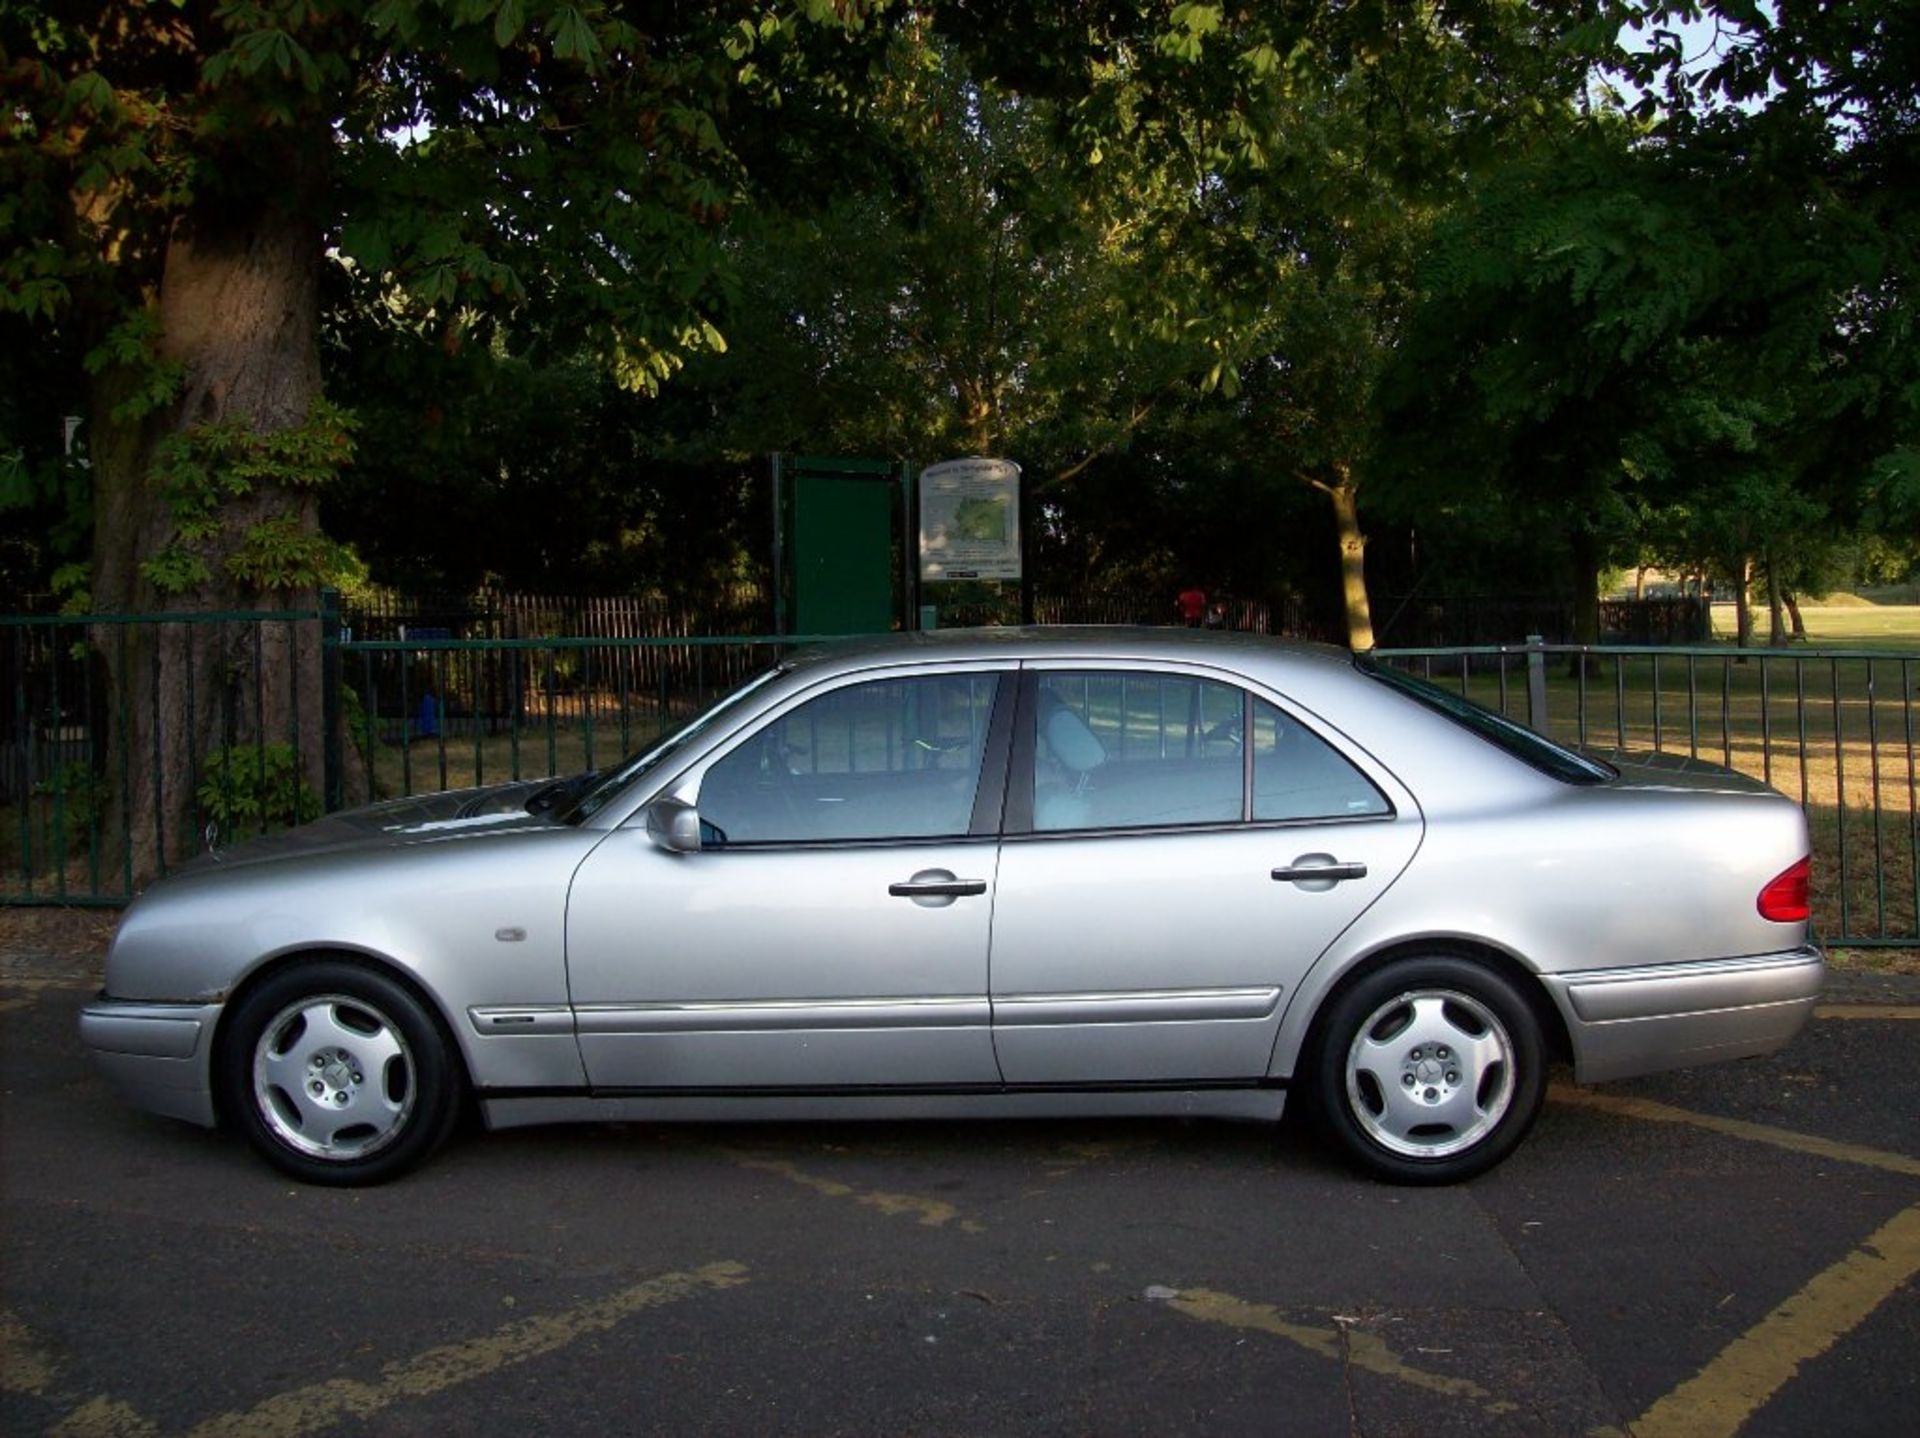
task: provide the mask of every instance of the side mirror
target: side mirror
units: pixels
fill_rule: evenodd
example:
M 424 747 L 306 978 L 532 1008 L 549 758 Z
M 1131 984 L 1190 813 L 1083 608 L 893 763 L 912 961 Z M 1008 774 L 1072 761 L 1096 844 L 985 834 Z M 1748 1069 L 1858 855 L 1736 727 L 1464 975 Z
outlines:
M 701 822 L 695 806 L 678 799 L 661 798 L 648 805 L 646 812 L 646 825 L 649 838 L 659 847 L 673 853 L 693 853 L 701 850 Z

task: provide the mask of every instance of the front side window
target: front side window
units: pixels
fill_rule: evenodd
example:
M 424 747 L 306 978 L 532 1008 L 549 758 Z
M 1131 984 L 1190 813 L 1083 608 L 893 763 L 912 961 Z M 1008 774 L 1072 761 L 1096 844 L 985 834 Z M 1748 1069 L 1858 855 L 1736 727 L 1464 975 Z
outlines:
M 1032 764 L 1033 827 L 1036 832 L 1157 828 L 1231 823 L 1353 819 L 1389 815 L 1392 807 L 1378 789 L 1331 745 L 1275 706 L 1227 683 L 1187 676 L 1131 673 L 1049 673 L 1039 676 L 1033 713 Z
M 769 723 L 710 767 L 702 780 L 697 800 L 705 846 L 959 837 L 969 833 L 998 682 L 993 674 L 960 674 L 876 680 L 843 687 L 808 701 Z

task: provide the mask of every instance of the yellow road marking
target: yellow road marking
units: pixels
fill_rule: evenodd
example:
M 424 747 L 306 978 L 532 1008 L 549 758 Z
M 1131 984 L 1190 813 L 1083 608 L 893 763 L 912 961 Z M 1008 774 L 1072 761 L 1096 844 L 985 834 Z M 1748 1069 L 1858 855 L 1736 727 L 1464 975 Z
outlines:
M 160 1431 L 154 1423 L 124 1401 L 102 1397 L 90 1400 L 74 1410 L 47 1432 L 47 1438 L 154 1438 Z
M 14 1012 L 32 1007 L 35 1001 L 34 999 L 0 999 L 0 1013 Z
M 1880 1020 L 1911 1021 L 1920 1020 L 1920 1005 L 1829 1004 L 1817 1006 L 1814 1011 L 1814 1019 L 1841 1020 Z
M 573 1309 L 508 1323 L 485 1337 L 444 1345 L 385 1367 L 377 1380 L 336 1379 L 277 1395 L 246 1411 L 220 1415 L 192 1428 L 189 1438 L 296 1438 L 332 1427 L 349 1418 L 364 1419 L 399 1401 L 430 1395 L 563 1348 L 584 1335 L 609 1329 L 637 1312 L 714 1290 L 747 1283 L 747 1268 L 738 1262 L 716 1262 L 694 1270 L 661 1275 Z
M 1829 1159 L 1871 1167 L 1908 1176 L 1920 1177 L 1920 1160 L 1907 1155 L 1814 1136 L 1747 1121 L 1693 1112 L 1642 1098 L 1594 1092 L 1558 1083 L 1549 1086 L 1548 1097 L 1556 1102 L 1649 1121 L 1689 1125 L 1733 1137 Z
M 0 1391 L 43 1397 L 54 1384 L 55 1362 L 34 1339 L 29 1329 L 11 1312 L 0 1309 Z M 151 1438 L 159 1430 L 128 1403 L 102 1396 L 84 1403 L 47 1431 L 50 1438 Z
M 0 1391 L 32 1395 L 42 1394 L 52 1380 L 54 1362 L 38 1345 L 25 1325 L 10 1311 L 0 1310 Z
M 958 1220 L 957 1227 L 963 1232 L 976 1233 L 984 1231 L 982 1225 L 971 1219 L 962 1219 L 958 1207 L 946 1201 L 899 1193 L 860 1189 L 853 1185 L 809 1173 L 789 1162 L 723 1150 L 734 1163 L 743 1168 L 772 1174 L 827 1197 L 852 1199 L 863 1206 L 873 1208 L 889 1217 L 904 1214 L 916 1215 L 921 1226 L 943 1227 Z
M 1824 1354 L 1920 1271 L 1920 1204 L 1900 1212 L 1851 1253 L 1821 1273 L 1708 1363 L 1697 1375 L 1654 1404 L 1630 1429 L 1640 1438 L 1729 1438 L 1797 1374 L 1802 1365 Z
M 1349 1362 L 1355 1367 L 1432 1393 L 1475 1401 L 1490 1415 L 1516 1411 L 1518 1405 L 1498 1399 L 1472 1380 L 1433 1373 L 1406 1363 L 1376 1335 L 1352 1328 L 1322 1328 L 1285 1320 L 1274 1306 L 1249 1302 L 1228 1294 L 1203 1289 L 1184 1290 L 1168 1301 L 1168 1306 L 1201 1321 L 1268 1334 L 1335 1361 Z

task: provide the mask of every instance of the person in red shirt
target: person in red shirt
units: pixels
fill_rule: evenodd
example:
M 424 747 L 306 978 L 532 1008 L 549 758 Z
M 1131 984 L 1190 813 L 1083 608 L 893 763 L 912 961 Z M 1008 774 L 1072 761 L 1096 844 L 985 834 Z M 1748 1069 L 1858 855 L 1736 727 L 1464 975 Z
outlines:
M 1189 585 L 1177 595 L 1176 606 L 1183 623 L 1189 627 L 1200 627 L 1205 617 L 1207 600 L 1205 591 L 1196 585 Z

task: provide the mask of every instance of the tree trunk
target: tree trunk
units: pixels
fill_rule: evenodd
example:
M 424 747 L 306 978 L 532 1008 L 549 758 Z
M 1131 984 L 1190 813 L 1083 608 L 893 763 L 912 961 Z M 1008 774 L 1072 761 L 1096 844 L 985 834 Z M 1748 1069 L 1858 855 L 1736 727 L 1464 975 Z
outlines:
M 1783 601 L 1790 617 L 1792 641 L 1805 644 L 1808 638 L 1803 616 L 1795 594 L 1789 590 L 1783 592 Z
M 1750 591 L 1752 564 L 1751 557 L 1741 556 L 1733 569 L 1736 612 L 1736 646 L 1743 649 L 1751 646 L 1754 623 Z
M 154 472 L 157 447 L 166 436 L 206 424 L 237 423 L 262 434 L 301 425 L 322 393 L 317 335 L 320 234 L 317 224 L 287 209 L 224 210 L 211 200 L 181 219 L 169 239 L 157 302 L 160 358 L 181 370 L 179 397 L 169 411 L 131 426 L 111 416 L 132 376 L 101 375 L 93 399 L 95 516 L 94 597 L 96 612 L 181 614 L 178 623 L 99 627 L 95 635 L 113 683 L 115 756 L 110 771 L 129 776 L 111 831 L 130 834 L 129 866 L 137 885 L 192 853 L 210 809 L 195 791 L 206 780 L 208 762 L 224 749 L 293 743 L 308 787 L 321 792 L 319 625 L 314 622 L 188 620 L 211 611 L 313 609 L 318 600 L 311 590 L 265 595 L 234 578 L 224 565 L 252 528 L 267 519 L 290 516 L 304 533 L 318 529 L 314 495 L 266 485 L 220 502 L 217 533 L 190 546 L 209 568 L 209 579 L 190 593 L 163 593 L 142 571 L 142 565 L 181 541 L 173 509 Z M 290 174 L 286 193 L 301 189 Z
M 1783 647 L 1786 642 L 1786 629 L 1783 619 L 1783 596 L 1776 565 L 1770 552 L 1765 559 L 1769 621 L 1769 647 L 1776 648 Z
M 1366 541 L 1358 520 L 1357 487 L 1349 466 L 1343 463 L 1335 466 L 1336 482 L 1331 484 L 1315 481 L 1315 485 L 1329 496 L 1334 510 L 1341 563 L 1343 593 L 1350 648 L 1357 652 L 1370 651 L 1375 645 L 1365 574 L 1364 556 Z

